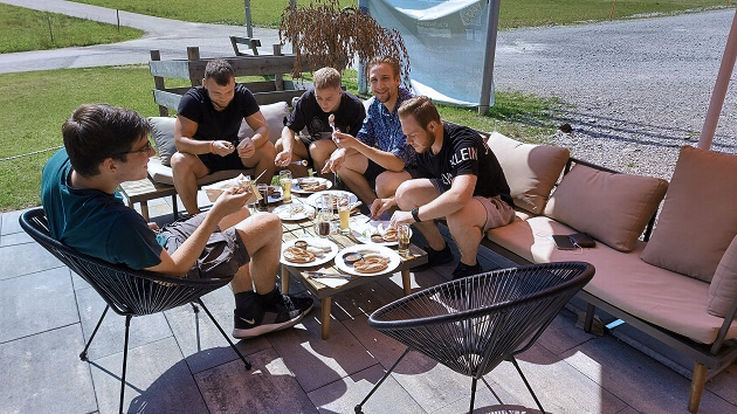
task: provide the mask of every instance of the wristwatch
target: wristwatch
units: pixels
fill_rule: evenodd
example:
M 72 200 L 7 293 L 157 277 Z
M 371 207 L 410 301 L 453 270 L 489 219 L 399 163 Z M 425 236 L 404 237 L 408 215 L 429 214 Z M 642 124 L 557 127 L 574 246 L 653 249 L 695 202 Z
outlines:
M 421 222 L 419 215 L 419 207 L 416 207 L 411 210 L 411 214 L 415 222 Z

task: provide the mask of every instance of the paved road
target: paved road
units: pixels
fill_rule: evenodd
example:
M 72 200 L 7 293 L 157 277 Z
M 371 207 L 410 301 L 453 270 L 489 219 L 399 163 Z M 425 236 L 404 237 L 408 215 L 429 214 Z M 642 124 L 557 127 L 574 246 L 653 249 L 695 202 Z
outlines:
M 67 48 L 50 50 L 0 54 L 0 73 L 125 64 L 149 62 L 149 50 L 158 49 L 164 59 L 186 57 L 186 47 L 191 46 L 199 46 L 202 57 L 234 55 L 228 37 L 232 35 L 245 36 L 245 27 L 185 22 L 120 11 L 120 24 L 142 30 L 146 33 L 142 38 L 121 43 Z M 58 13 L 112 24 L 116 24 L 116 10 L 61 0 L 0 0 L 2 3 Z M 254 28 L 254 37 L 261 39 L 263 52 L 270 53 L 273 44 L 278 43 L 278 35 L 275 29 Z M 243 13 L 243 10 L 234 10 L 234 13 Z

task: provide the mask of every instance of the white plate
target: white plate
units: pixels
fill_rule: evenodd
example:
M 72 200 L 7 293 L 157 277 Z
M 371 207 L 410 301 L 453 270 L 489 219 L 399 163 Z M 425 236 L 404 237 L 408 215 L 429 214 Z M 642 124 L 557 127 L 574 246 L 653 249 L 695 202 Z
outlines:
M 333 242 L 325 238 L 313 237 L 303 237 L 283 243 L 282 248 L 282 253 L 280 261 L 283 264 L 294 267 L 313 267 L 321 265 L 330 261 L 335 257 L 339 249 L 339 247 Z M 300 240 L 304 240 L 310 245 L 318 247 L 330 247 L 330 252 L 324 253 L 322 257 L 317 257 L 314 261 L 307 263 L 294 263 L 286 260 L 283 255 L 284 250 L 293 246 L 295 242 Z
M 333 183 L 329 180 L 321 177 L 301 177 L 292 179 L 292 192 L 299 194 L 313 194 L 317 192 L 311 191 L 301 190 L 300 183 L 305 180 L 315 180 L 322 184 L 326 184 L 328 189 L 332 188 Z
M 272 212 L 278 216 L 281 220 L 288 221 L 297 221 L 306 219 L 313 215 L 315 211 L 313 207 L 294 200 L 289 204 L 284 204 L 276 207 Z M 301 211 L 299 211 L 293 214 L 292 209 L 297 206 L 302 207 Z
M 358 201 L 358 197 L 354 194 L 350 192 L 342 190 L 325 190 L 317 193 L 314 193 L 308 197 L 307 196 L 306 202 L 317 209 L 321 208 L 322 204 L 321 197 L 326 194 L 332 195 L 333 197 L 338 196 L 343 196 L 348 197 L 350 205 Z
M 369 243 L 392 247 L 398 245 L 398 240 L 390 242 L 385 241 L 377 242 L 371 240 L 371 235 L 376 234 L 383 234 L 389 226 L 389 221 L 369 220 L 371 221 L 356 224 L 351 227 L 353 235 L 360 241 L 363 243 Z M 412 230 L 410 226 L 410 238 L 412 235 Z
M 352 275 L 363 276 L 373 276 L 391 273 L 398 267 L 401 262 L 401 259 L 397 252 L 387 247 L 376 244 L 360 244 L 345 248 L 339 252 L 335 257 L 335 266 L 342 271 Z M 386 270 L 376 273 L 371 274 L 367 273 L 361 273 L 355 270 L 352 265 L 346 264 L 342 257 L 347 253 L 354 252 L 362 252 L 367 251 L 376 252 L 382 256 L 387 257 L 390 259 Z
M 268 195 L 268 204 L 274 204 L 283 201 L 283 193 L 281 187 L 275 186 L 269 186 L 276 192 L 273 192 L 272 193 Z M 278 197 L 274 197 L 275 193 L 278 192 Z

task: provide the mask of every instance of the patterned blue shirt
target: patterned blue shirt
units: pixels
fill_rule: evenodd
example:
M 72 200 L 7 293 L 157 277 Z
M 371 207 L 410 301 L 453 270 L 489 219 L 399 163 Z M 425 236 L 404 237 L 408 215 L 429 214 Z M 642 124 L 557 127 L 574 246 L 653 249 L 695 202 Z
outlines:
M 389 112 L 384 104 L 373 98 L 370 104 L 365 118 L 362 127 L 355 136 L 367 145 L 378 148 L 383 151 L 389 152 L 395 155 L 404 161 L 406 165 L 412 165 L 415 159 L 416 153 L 412 147 L 406 143 L 406 137 L 402 132 L 397 110 L 403 101 L 413 97 L 412 93 L 407 89 L 400 87 L 398 99 L 395 107 L 393 111 Z

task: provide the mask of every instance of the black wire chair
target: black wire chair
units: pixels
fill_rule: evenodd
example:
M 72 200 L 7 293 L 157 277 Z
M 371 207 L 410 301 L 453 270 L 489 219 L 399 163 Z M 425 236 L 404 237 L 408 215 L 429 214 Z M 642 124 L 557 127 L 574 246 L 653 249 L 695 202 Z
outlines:
M 41 207 L 24 212 L 19 220 L 21 227 L 37 242 L 74 271 L 86 281 L 101 295 L 107 305 L 79 358 L 87 362 L 87 351 L 110 307 L 120 315 L 125 316 L 125 340 L 121 382 L 119 413 L 123 411 L 130 321 L 132 317 L 156 313 L 191 303 L 197 315 L 198 309 L 195 303 L 199 304 L 249 370 L 251 366 L 224 331 L 201 300 L 202 296 L 229 283 L 232 278 L 205 279 L 193 280 L 183 278 L 163 276 L 152 272 L 133 270 L 121 265 L 114 265 L 105 261 L 82 254 L 52 238 L 49 233 L 47 220 Z
M 410 350 L 415 350 L 459 373 L 472 377 L 470 409 L 469 413 L 473 411 L 477 380 L 482 379 L 499 403 L 503 404 L 495 392 L 483 377 L 505 360 L 512 362 L 542 413 L 543 408 L 516 361 L 514 356 L 529 349 L 570 299 L 593 277 L 595 270 L 591 264 L 580 262 L 561 262 L 498 270 L 444 283 L 415 293 L 388 304 L 372 313 L 368 322 L 370 326 L 406 345 L 407 349 L 355 409 L 355 413 L 361 413 L 361 408 Z

